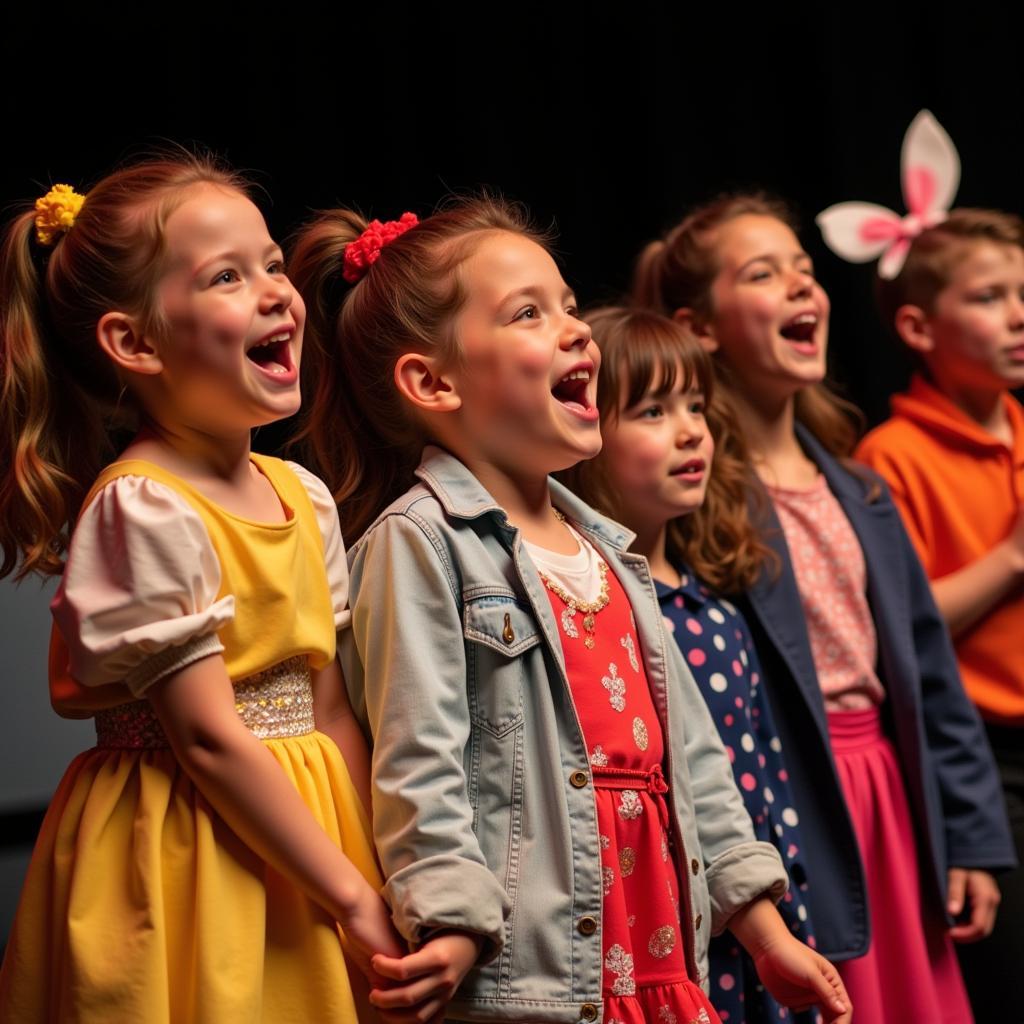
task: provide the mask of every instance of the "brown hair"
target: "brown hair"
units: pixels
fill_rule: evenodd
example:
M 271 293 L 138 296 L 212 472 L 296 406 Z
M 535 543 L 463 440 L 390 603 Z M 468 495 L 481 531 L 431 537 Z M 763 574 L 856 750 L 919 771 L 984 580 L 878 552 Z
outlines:
M 717 447 L 703 507 L 668 523 L 667 554 L 672 561 L 681 561 L 719 593 L 738 593 L 751 587 L 763 565 L 774 557 L 753 529 L 748 513 L 749 462 L 733 416 L 725 404 L 715 398 L 713 361 L 685 326 L 649 310 L 607 306 L 584 314 L 603 355 L 598 382 L 598 401 L 602 425 L 617 422 L 621 411 L 637 405 L 646 394 L 666 395 L 681 384 L 685 390 L 694 385 L 704 393 L 707 423 Z M 621 518 L 619 491 L 600 455 L 557 475 L 586 502 L 613 518 Z
M 204 182 L 246 193 L 247 183 L 210 157 L 177 153 L 117 170 L 90 189 L 72 227 L 48 249 L 35 240 L 34 209 L 27 209 L 9 223 L 0 253 L 0 537 L 3 553 L 0 577 L 15 572 L 17 580 L 31 573 L 58 574 L 82 500 L 102 466 L 114 455 L 107 431 L 125 407 L 124 390 L 113 366 L 98 346 L 95 330 L 104 313 L 119 310 L 140 317 L 145 330 L 160 330 L 160 314 L 154 303 L 155 283 L 160 274 L 165 222 L 189 188 Z
M 670 317 L 680 308 L 691 308 L 699 319 L 712 315 L 711 286 L 719 270 L 716 259 L 715 244 L 717 232 L 726 223 L 740 216 L 751 214 L 778 219 L 796 231 L 797 225 L 794 216 L 784 202 L 761 193 L 724 195 L 693 211 L 661 240 L 650 242 L 641 253 L 634 272 L 633 301 Z M 795 415 L 834 456 L 845 457 L 852 453 L 862 425 L 862 417 L 856 407 L 838 396 L 822 383 L 801 389 L 795 399 Z M 723 390 L 736 393 L 727 366 L 722 360 L 716 360 L 716 367 Z
M 467 298 L 458 270 L 486 234 L 501 231 L 519 234 L 545 245 L 546 238 L 532 227 L 524 210 L 496 197 L 458 199 L 387 245 L 362 279 L 351 287 L 342 280 L 345 247 L 364 231 L 368 223 L 353 211 L 339 209 L 322 213 L 295 237 L 288 274 L 307 304 L 305 374 L 314 392 L 299 438 L 305 457 L 327 481 L 338 504 L 343 533 L 355 540 L 389 503 L 411 486 L 423 446 L 430 439 L 397 390 L 393 377 L 396 360 L 406 352 L 437 353 L 446 365 L 460 358 L 452 322 Z
M 893 327 L 897 310 L 907 304 L 917 306 L 931 314 L 937 294 L 948 285 L 953 271 L 974 244 L 984 242 L 1013 246 L 1024 249 L 1024 220 L 1013 214 L 987 209 L 962 208 L 951 211 L 946 221 L 921 233 L 912 243 L 900 273 L 890 281 L 876 276 L 876 295 L 884 321 Z

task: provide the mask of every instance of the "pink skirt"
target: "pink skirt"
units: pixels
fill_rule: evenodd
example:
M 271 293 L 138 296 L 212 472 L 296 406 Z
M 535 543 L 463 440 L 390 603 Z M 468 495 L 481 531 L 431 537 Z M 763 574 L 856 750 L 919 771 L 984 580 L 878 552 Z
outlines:
M 832 749 L 865 867 L 872 942 L 865 956 L 836 964 L 853 1003 L 855 1019 L 873 1024 L 908 1024 L 914 1022 L 941 1024 L 970 1024 L 973 1020 L 953 946 L 942 921 L 933 913 L 924 918 L 913 823 L 895 750 L 883 733 L 878 709 L 829 713 L 828 720 Z

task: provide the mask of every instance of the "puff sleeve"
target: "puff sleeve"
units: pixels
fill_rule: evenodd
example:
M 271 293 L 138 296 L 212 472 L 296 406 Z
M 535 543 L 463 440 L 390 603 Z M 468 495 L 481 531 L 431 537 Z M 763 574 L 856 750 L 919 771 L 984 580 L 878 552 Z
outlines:
M 351 623 L 351 612 L 349 608 L 349 578 L 347 558 L 339 522 L 337 506 L 326 484 L 319 478 L 297 463 L 290 462 L 286 463 L 301 482 L 313 506 L 323 539 L 325 567 L 331 594 L 336 632 L 348 628 Z
M 122 682 L 139 698 L 152 684 L 192 663 L 224 649 L 216 632 L 234 616 L 234 598 L 229 595 L 216 599 L 222 579 L 218 560 L 201 518 L 181 496 L 167 486 L 142 476 L 123 476 L 106 485 L 83 512 L 74 533 L 63 578 L 50 609 L 67 646 L 71 675 L 86 687 Z

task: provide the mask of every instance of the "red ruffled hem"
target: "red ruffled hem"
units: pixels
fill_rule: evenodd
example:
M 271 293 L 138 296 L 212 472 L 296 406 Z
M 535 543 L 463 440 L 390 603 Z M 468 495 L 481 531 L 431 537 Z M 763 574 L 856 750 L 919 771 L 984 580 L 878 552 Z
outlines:
M 651 985 L 637 986 L 633 995 L 613 995 L 605 997 L 603 1021 L 607 1024 L 721 1024 L 720 1019 L 700 987 L 687 980 L 667 985 Z

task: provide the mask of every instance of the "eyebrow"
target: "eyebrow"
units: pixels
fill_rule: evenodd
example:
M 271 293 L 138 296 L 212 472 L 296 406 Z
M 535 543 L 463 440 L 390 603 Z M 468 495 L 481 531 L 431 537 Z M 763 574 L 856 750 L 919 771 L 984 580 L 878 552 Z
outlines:
M 529 285 L 512 291 L 502 298 L 499 304 L 499 308 L 503 307 L 507 304 L 517 299 L 527 297 L 535 297 L 543 290 L 542 286 L 534 285 Z M 571 300 L 575 304 L 577 300 L 574 290 L 566 286 L 562 294 L 562 300 L 565 301 Z

